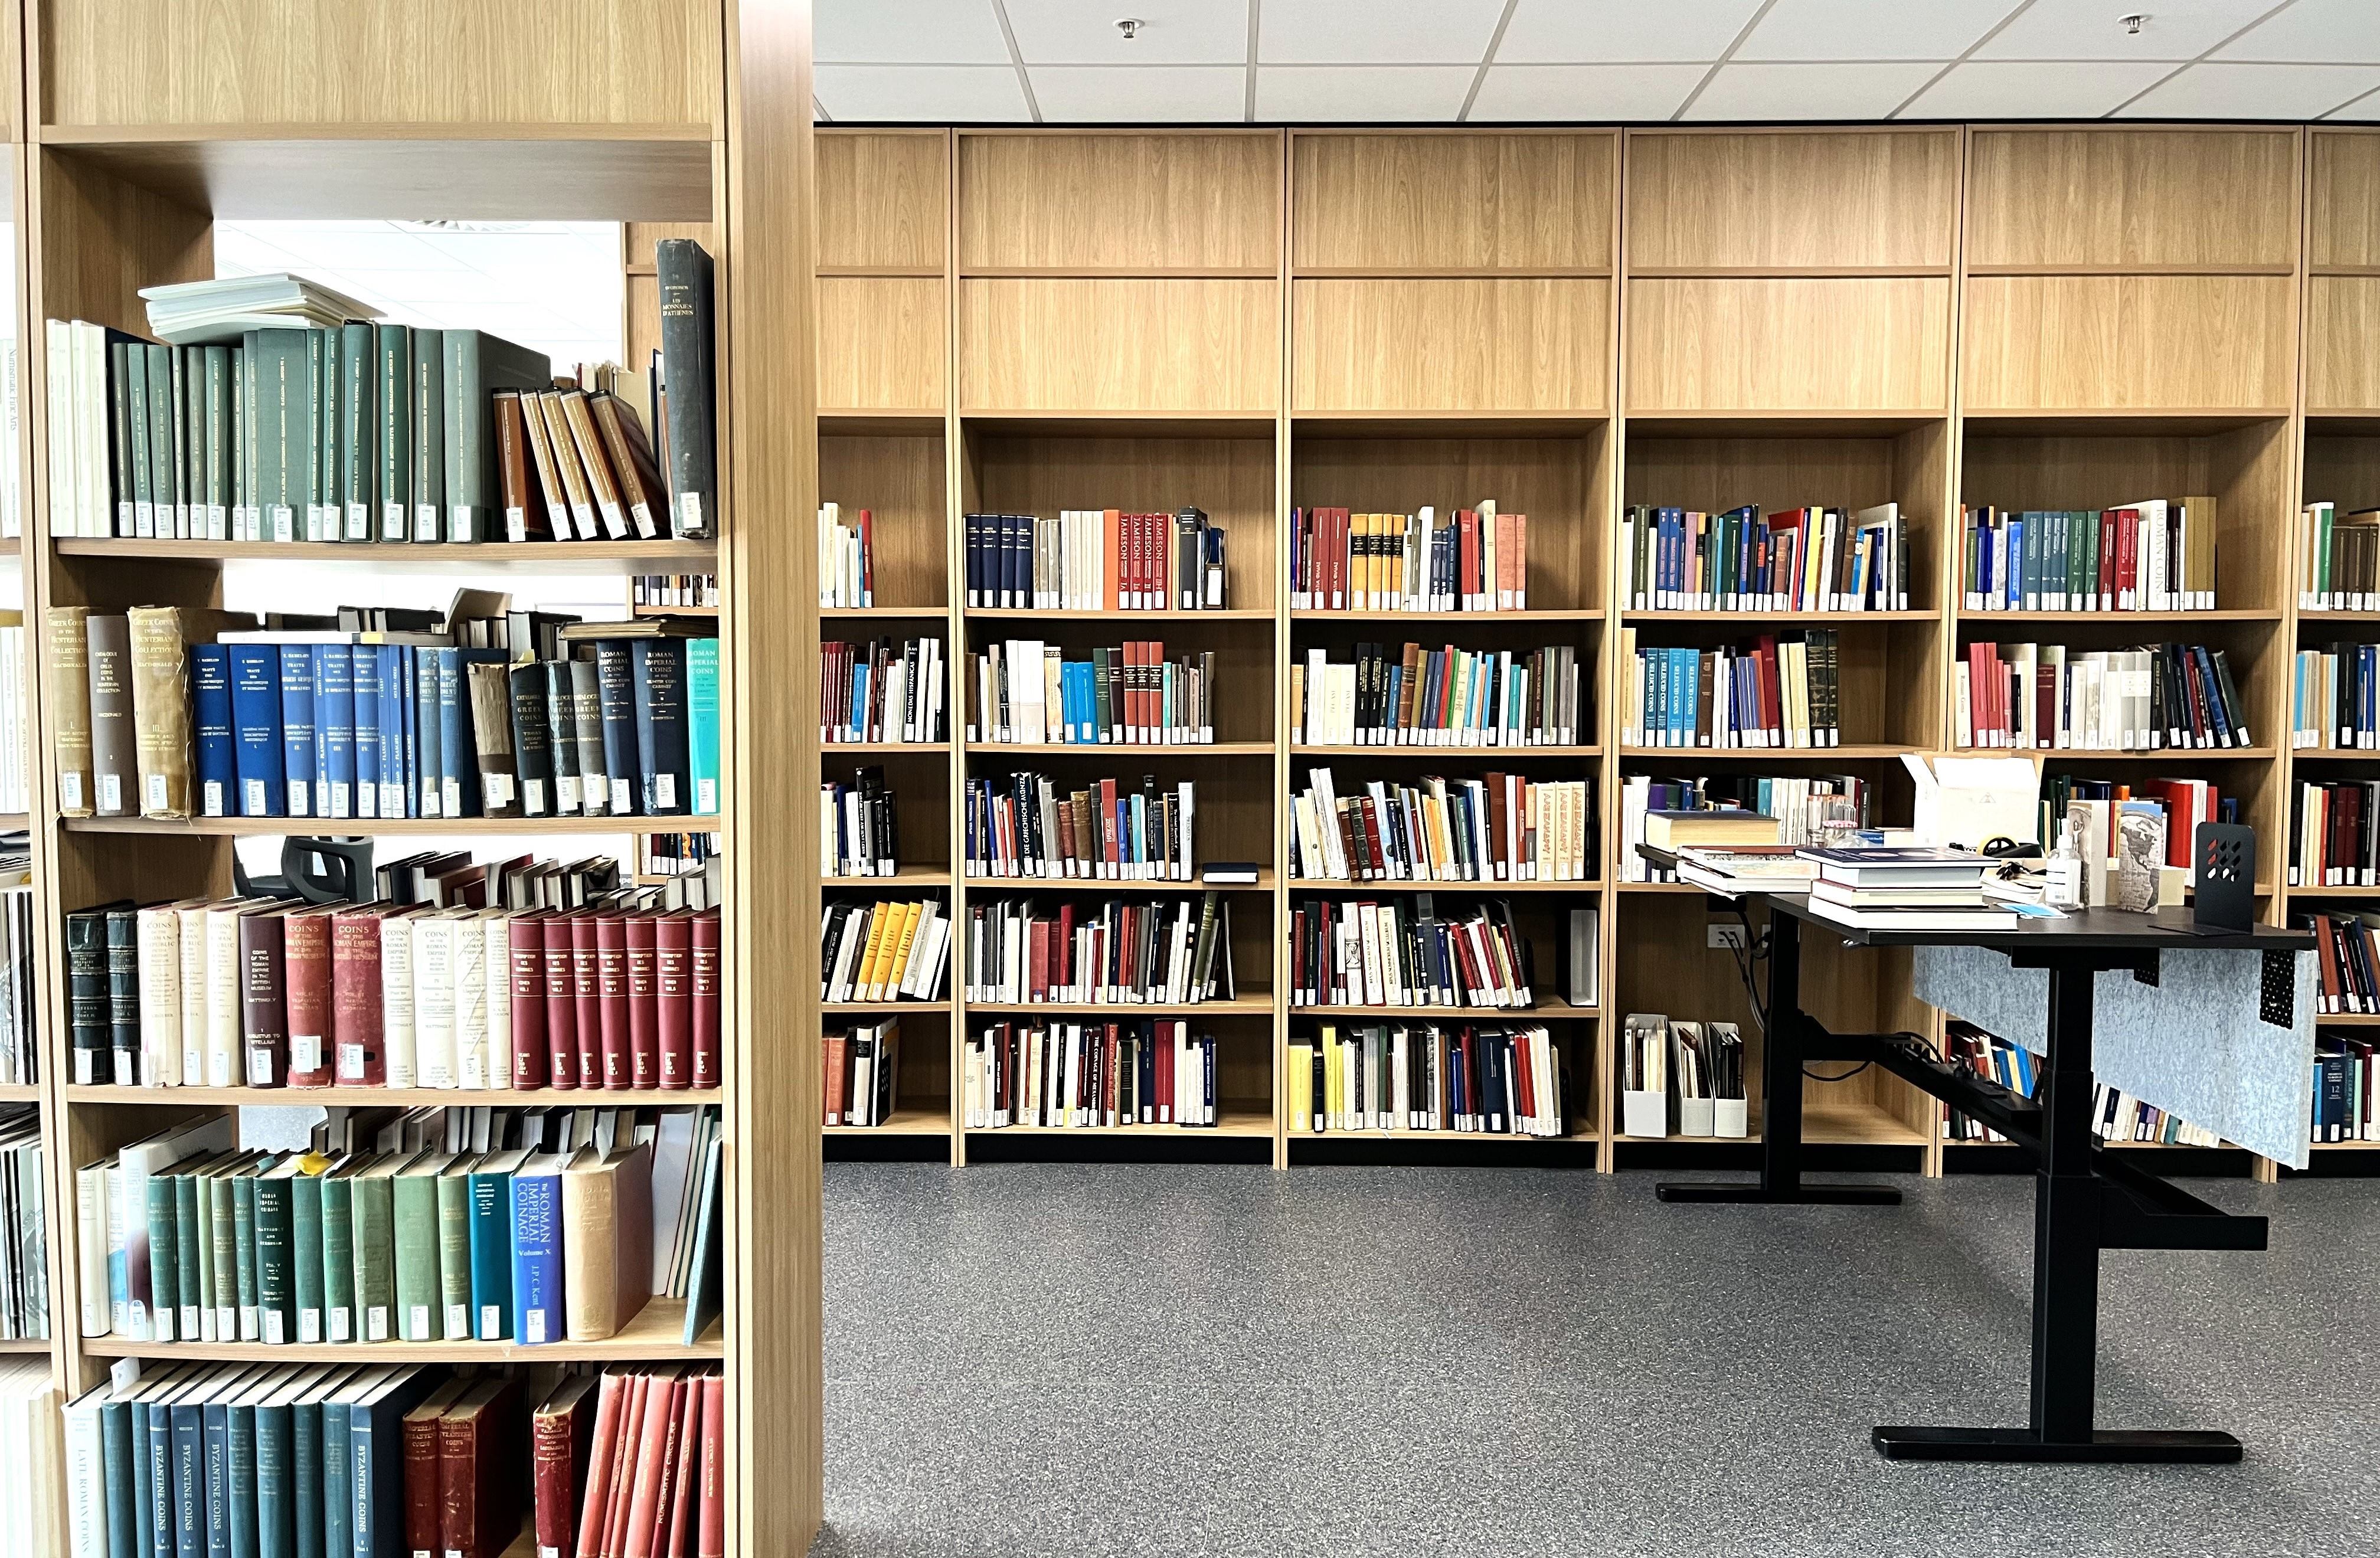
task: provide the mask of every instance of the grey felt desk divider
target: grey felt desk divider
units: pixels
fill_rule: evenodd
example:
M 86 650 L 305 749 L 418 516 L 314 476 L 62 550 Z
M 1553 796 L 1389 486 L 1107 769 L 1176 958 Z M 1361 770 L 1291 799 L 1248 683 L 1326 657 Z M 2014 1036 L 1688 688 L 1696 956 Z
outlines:
M 2265 952 L 2165 948 L 2159 955 L 2156 984 L 2143 983 L 2128 971 L 2101 971 L 2095 983 L 2093 1067 L 2098 1080 L 2257 1153 L 2302 1170 L 2309 1164 L 2314 1038 L 2315 953 L 2283 954 L 2294 963 L 2289 1027 L 2267 1022 L 2261 1014 Z M 2007 954 L 1972 946 L 1915 948 L 1914 991 L 1919 998 L 2040 1055 L 2045 1052 L 2049 976 L 2046 969 L 2013 967 Z

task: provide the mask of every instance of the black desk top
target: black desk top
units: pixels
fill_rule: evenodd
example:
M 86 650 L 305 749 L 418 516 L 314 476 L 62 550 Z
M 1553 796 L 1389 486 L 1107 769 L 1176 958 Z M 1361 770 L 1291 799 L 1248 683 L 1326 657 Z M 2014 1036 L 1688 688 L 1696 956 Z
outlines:
M 1990 931 L 1879 931 L 1840 922 L 1810 908 L 1807 895 L 1746 888 L 1737 898 L 1762 900 L 1772 909 L 1854 945 L 1884 947 L 1970 946 L 2005 951 L 2023 949 L 2109 950 L 2299 950 L 2315 945 L 2312 932 L 2258 925 L 2244 933 L 2195 928 L 2188 911 L 2175 908 L 2144 914 L 2100 907 L 2068 911 L 2058 919 L 2020 918 L 2009 929 Z M 1658 866 L 1673 867 L 1675 853 L 1640 844 L 1640 854 Z

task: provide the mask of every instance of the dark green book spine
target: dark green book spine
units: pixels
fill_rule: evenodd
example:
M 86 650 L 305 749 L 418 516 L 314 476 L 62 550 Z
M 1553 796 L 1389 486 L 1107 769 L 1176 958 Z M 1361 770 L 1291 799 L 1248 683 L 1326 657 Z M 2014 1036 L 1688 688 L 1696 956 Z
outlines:
M 211 1239 L 207 1268 L 211 1284 L 205 1301 L 213 1306 L 216 1340 L 231 1340 L 238 1335 L 239 1301 L 237 1189 L 240 1177 L 215 1177 L 202 1182 L 202 1203 L 207 1215 Z
M 413 457 L 413 357 L 410 328 L 399 325 L 376 326 L 378 430 L 379 539 L 385 541 L 405 541 L 408 536 Z
M 259 1495 L 255 1445 L 255 1407 L 234 1402 L 226 1410 L 227 1511 L 226 1517 L 228 1558 L 260 1558 L 258 1537 L 258 1510 Z
M 113 479 L 113 533 L 120 537 L 135 535 L 134 505 L 130 433 L 131 425 L 128 353 L 124 342 L 108 342 L 105 351 L 111 447 L 109 463 Z
M 258 404 L 264 426 L 260 429 L 260 493 L 265 539 L 286 542 L 302 538 L 302 508 L 307 491 L 306 473 L 314 456 L 314 430 L 307 416 L 308 331 L 273 328 L 258 332 L 265 360 L 261 365 Z
M 337 540 L 342 527 L 337 516 L 346 477 L 338 432 L 344 417 L 346 381 L 344 356 L 346 340 L 338 329 L 310 332 L 320 352 L 319 397 L 310 419 L 315 434 L 313 454 L 318 510 L 318 539 Z
M 243 1340 L 250 1335 L 271 1346 L 296 1340 L 291 1261 L 293 1179 L 259 1178 L 253 1180 L 252 1203 L 253 1248 L 249 1266 L 253 1274 L 253 1297 L 242 1301 L 252 1304 L 255 1317 L 252 1328 L 243 1320 Z
M 293 1551 L 297 1558 L 326 1558 L 326 1541 L 323 1478 L 323 1406 L 319 1402 L 299 1401 L 291 1408 L 290 1479 L 294 1535 Z M 336 1558 L 351 1558 L 348 1552 L 341 1552 Z
M 681 537 L 708 537 L 716 532 L 713 266 L 710 255 L 693 239 L 665 239 L 657 245 L 656 262 L 667 399 L 668 481 L 674 535 Z
M 136 1480 L 134 1473 L 131 1420 L 132 1409 L 126 1402 L 109 1400 L 98 1408 L 101 1433 L 103 1481 L 107 1537 L 107 1558 L 135 1558 L 137 1528 L 134 1518 Z
M 176 1198 L 174 1177 L 157 1174 L 148 1181 L 151 1283 L 151 1308 L 153 1339 L 162 1342 L 186 1338 L 178 1324 L 180 1290 L 180 1243 L 177 1232 Z
M 352 1182 L 353 1280 L 358 1339 L 370 1343 L 396 1340 L 393 1186 L 390 1178 L 358 1178 Z
M 178 538 L 188 538 L 203 525 L 205 414 L 203 384 L 204 347 L 174 347 L 177 479 L 176 534 Z
M 325 1341 L 343 1344 L 356 1340 L 352 1197 L 353 1180 L 345 1177 L 322 1180 L 322 1254 Z
M 411 540 L 434 542 L 443 532 L 445 487 L 445 427 L 444 332 L 424 329 L 413 332 L 413 405 L 411 491 L 414 515 Z
M 176 350 L 165 344 L 144 347 L 149 361 L 151 428 L 152 492 L 156 536 L 170 539 L 175 533 L 176 514 L 180 496 L 180 457 L 179 436 L 182 410 L 181 381 Z
M 234 1226 L 233 1261 L 236 1277 L 237 1336 L 242 1343 L 260 1340 L 257 1253 L 257 1199 L 258 1180 L 253 1174 L 242 1176 L 232 1182 Z
M 310 424 L 316 429 L 315 456 L 306 471 L 306 537 L 310 541 L 329 538 L 333 533 L 323 518 L 331 500 L 329 464 L 333 443 L 322 434 L 328 426 L 329 404 L 326 394 L 329 350 L 336 344 L 335 332 L 310 329 L 307 340 L 307 414 Z
M 173 1449 L 170 1408 L 163 1404 L 149 1407 L 148 1449 L 142 1462 L 148 1492 L 148 1530 L 152 1558 L 176 1558 L 175 1518 Z
M 288 1181 L 287 1281 L 284 1324 L 293 1325 L 296 1341 L 311 1344 L 324 1341 L 323 1180 L 315 1175 L 300 1175 Z M 268 1328 L 273 1323 L 269 1307 L 260 1315 L 261 1324 Z
M 256 1489 L 257 1558 L 296 1558 L 295 1499 L 291 1407 L 286 1405 L 261 1405 L 255 1408 L 253 1457 Z
M 145 537 L 155 536 L 151 439 L 150 394 L 146 351 L 138 344 L 111 344 L 110 361 L 124 377 L 126 404 L 124 429 L 128 435 L 128 450 L 118 453 L 118 471 L 128 477 L 128 484 L 118 488 L 119 499 L 128 492 L 132 500 L 133 526 L 130 534 Z
M 372 539 L 372 518 L 378 501 L 379 452 L 378 388 L 380 374 L 375 326 L 352 322 L 342 327 L 341 360 L 343 365 L 342 416 L 339 427 L 340 458 L 343 478 L 340 494 L 345 518 L 344 540 L 361 541 Z
M 437 1178 L 436 1196 L 443 1338 L 451 1342 L 474 1339 L 471 1310 L 470 1185 L 468 1174 L 452 1170 Z
M 226 539 L 228 510 L 237 500 L 237 464 L 233 413 L 236 398 L 233 392 L 232 370 L 233 354 L 225 346 L 212 345 L 203 348 L 204 445 L 203 518 L 194 511 L 191 528 L 195 538 Z
M 139 1075 L 142 1049 L 140 1008 L 140 981 L 137 912 L 128 906 L 108 910 L 105 924 L 109 1023 L 113 1075 L 117 1085 L 137 1085 L 145 1080 Z
M 259 332 L 247 332 L 243 338 L 243 345 L 232 364 L 234 387 L 233 408 L 236 494 L 230 539 L 253 538 L 257 484 L 256 392 L 260 354 Z

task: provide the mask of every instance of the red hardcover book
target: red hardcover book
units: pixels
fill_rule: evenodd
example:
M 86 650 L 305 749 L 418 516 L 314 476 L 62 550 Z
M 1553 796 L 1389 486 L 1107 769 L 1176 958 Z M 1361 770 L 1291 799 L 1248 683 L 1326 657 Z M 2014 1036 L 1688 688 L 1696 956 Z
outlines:
M 1476 597 L 1483 566 L 1479 515 L 1475 510 L 1458 510 L 1456 516 L 1459 526 L 1459 574 L 1457 597 L 1457 609 L 1467 609 Z
M 676 1432 L 675 1465 L 672 1481 L 672 1494 L 662 1537 L 656 1551 L 674 1558 L 686 1558 L 694 1550 L 698 1493 L 700 1478 L 704 1380 L 698 1377 L 687 1382 Z
M 723 1483 L 724 1470 L 724 1392 L 722 1376 L 710 1375 L 702 1379 L 702 1401 L 699 1507 L 695 1551 L 697 1558 L 725 1558 Z
M 571 915 L 568 920 L 570 987 L 574 1008 L 579 1085 L 589 1090 L 611 1086 L 603 1045 L 597 950 L 597 916 L 591 910 Z
M 2138 575 L 2138 549 L 2139 530 L 2137 511 L 2130 509 L 2114 510 L 2118 540 L 2118 586 L 2119 609 L 2133 610 L 2140 608 Z
M 671 1424 L 686 1381 L 674 1378 L 653 1378 L 648 1388 L 648 1398 L 640 1416 L 625 1524 L 618 1551 L 624 1558 L 650 1558 Z
M 650 1090 L 661 1085 L 661 1071 L 655 915 L 638 912 L 625 917 L 627 1012 L 632 1080 L 634 1088 Z
M 295 1089 L 331 1085 L 335 1060 L 332 1024 L 333 1008 L 331 933 L 334 910 L 324 905 L 290 914 L 284 921 L 284 951 L 288 1049 L 287 1085 Z
M 588 1507 L 594 1523 L 593 1537 L 582 1529 L 581 1558 L 619 1558 L 629 1501 L 633 1492 L 637 1453 L 641 1444 L 642 1422 L 655 1380 L 650 1374 L 639 1372 L 627 1376 L 617 1425 L 604 1451 L 605 1467 L 601 1468 L 603 1499 L 600 1513 L 591 1489 Z
M 439 1455 L 436 1482 L 443 1558 L 499 1558 L 520 1533 L 519 1484 L 513 1457 L 521 1386 L 514 1378 L 491 1378 L 473 1383 L 439 1420 Z
M 540 1558 L 576 1558 L 579 1500 L 587 1488 L 597 1421 L 604 1411 L 616 1412 L 618 1375 L 577 1376 L 562 1379 L 534 1413 L 532 1432 L 533 1538 Z
M 1021 997 L 1028 1002 L 1049 999 L 1049 922 L 1038 917 L 1028 921 L 1025 984 Z
M 286 1076 L 286 1010 L 284 925 L 286 910 L 249 913 L 238 918 L 238 973 L 241 1000 L 241 1081 L 255 1087 L 285 1087 Z
M 405 1546 L 410 1552 L 436 1551 L 441 1545 L 441 1419 L 466 1388 L 465 1381 L 448 1381 L 406 1413 L 400 1424 Z
M 2118 546 L 2116 511 L 2104 509 L 2100 514 L 2100 546 L 2098 562 L 2097 600 L 2090 605 L 2100 610 L 2113 610 L 2116 602 Z
M 692 915 L 684 910 L 659 916 L 656 922 L 657 1004 L 659 1021 L 662 1089 L 679 1090 L 693 1085 Z
M 560 1090 L 600 1085 L 597 1077 L 581 1074 L 572 959 L 572 913 L 555 913 L 540 921 L 542 959 L 542 990 L 551 1085 Z
M 842 1033 L 828 1033 L 823 1040 L 822 1114 L 824 1125 L 833 1126 L 843 1124 L 848 1084 L 848 1036 Z
M 547 915 L 541 911 L 514 914 L 506 922 L 508 959 L 501 976 L 509 980 L 509 1038 L 512 1086 L 517 1090 L 549 1086 L 551 1072 L 544 986 L 542 921 Z
M 627 952 L 625 919 L 620 912 L 605 912 L 593 917 L 593 930 L 599 1040 L 605 1089 L 625 1090 L 634 1085 L 626 966 Z
M 678 1479 L 683 1458 L 695 1434 L 688 1431 L 689 1405 L 695 1412 L 694 1431 L 698 1432 L 699 1377 L 690 1377 L 674 1383 L 669 1407 L 651 1527 L 645 1551 L 656 1558 L 671 1558 L 675 1550 L 671 1546 L 671 1525 L 678 1502 Z
M 376 903 L 338 911 L 333 915 L 331 936 L 332 982 L 332 1023 L 336 1081 L 344 1086 L 383 1086 L 387 1081 L 383 1043 L 380 922 L 390 907 Z

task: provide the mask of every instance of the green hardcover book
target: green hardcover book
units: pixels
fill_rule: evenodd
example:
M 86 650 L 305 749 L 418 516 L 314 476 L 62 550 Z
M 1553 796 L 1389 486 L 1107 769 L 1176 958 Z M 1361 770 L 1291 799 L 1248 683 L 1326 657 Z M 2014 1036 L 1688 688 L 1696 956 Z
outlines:
M 294 1184 L 300 1175 L 301 1157 L 286 1156 L 251 1181 L 252 1252 L 248 1267 L 252 1273 L 252 1295 L 243 1295 L 242 1337 L 278 1346 L 296 1339 L 294 1276 L 292 1255 Z M 316 1221 L 319 1238 L 319 1200 Z
M 155 532 L 159 538 L 173 538 L 178 484 L 178 375 L 175 348 L 165 345 L 145 346 L 150 383 L 150 427 L 151 487 Z
M 324 1339 L 334 1344 L 356 1341 L 352 1192 L 355 1175 L 370 1163 L 369 1156 L 359 1155 L 347 1159 L 322 1179 L 322 1237 L 321 1258 Z
M 317 330 L 308 331 L 308 420 L 315 429 L 314 457 L 306 473 L 306 536 L 309 540 L 322 540 L 331 535 L 324 519 L 333 443 L 325 435 L 329 414 L 325 394 L 326 354 L 336 333 Z
M 234 438 L 234 408 L 233 352 L 223 344 L 203 347 L 204 441 L 203 520 L 194 509 L 191 528 L 194 538 L 227 539 L 227 516 L 237 499 L 237 448 Z
M 277 1393 L 286 1377 L 280 1368 L 271 1368 L 260 1374 L 247 1391 L 232 1398 L 226 1410 L 225 1448 L 227 1506 L 223 1522 L 226 1536 L 226 1558 L 261 1558 L 259 1522 L 259 1493 L 256 1449 L 256 1419 L 260 1406 Z
M 370 1344 L 396 1339 L 394 1182 L 407 1162 L 402 1154 L 388 1154 L 358 1172 L 352 1181 L 352 1268 L 358 1338 Z
M 482 1159 L 468 1153 L 453 1158 L 439 1174 L 436 1191 L 442 1320 L 440 1334 L 445 1341 L 473 1340 L 470 1234 L 470 1172 Z
M 120 537 L 135 535 L 133 462 L 130 431 L 133 421 L 130 405 L 129 363 L 133 358 L 125 341 L 110 341 L 106 347 L 110 423 L 113 431 L 111 465 L 114 481 L 113 533 Z
M 148 1229 L 150 1284 L 149 1298 L 152 1339 L 165 1343 L 185 1338 L 178 1325 L 179 1246 L 176 1223 L 176 1196 L 172 1174 L 162 1171 L 152 1175 L 147 1181 L 146 1222 Z
M 322 1365 L 282 1372 L 277 1376 L 276 1388 L 255 1405 L 253 1416 L 253 1459 L 256 1485 L 257 1558 L 297 1558 L 300 1550 L 297 1516 L 294 1413 L 298 1400 L 343 1374 L 342 1365 Z M 322 1535 L 318 1510 L 310 1534 L 310 1552 L 320 1553 Z
M 261 539 L 287 542 L 302 538 L 302 512 L 307 491 L 306 473 L 314 458 L 316 432 L 308 416 L 307 387 L 309 382 L 308 332 L 301 329 L 266 329 L 256 332 L 260 354 L 256 406 L 260 417 L 258 488 L 253 501 L 260 512 Z
M 413 508 L 413 541 L 436 541 L 442 532 L 444 513 L 445 472 L 444 360 L 443 330 L 419 329 L 412 332 L 412 427 L 410 490 Z
M 119 488 L 119 493 L 129 491 L 132 501 L 135 537 L 154 537 L 154 508 L 150 440 L 151 417 L 146 350 L 138 344 L 115 343 L 109 346 L 111 360 L 123 376 L 130 446 L 128 454 L 119 451 L 118 468 L 129 477 L 129 488 Z
M 237 1304 L 237 1336 L 240 1342 L 259 1341 L 256 1197 L 258 1176 L 247 1173 L 231 1181 Z
M 378 390 L 380 368 L 375 327 L 367 323 L 350 323 L 340 327 L 342 376 L 341 416 L 338 430 L 342 483 L 338 492 L 346 525 L 341 538 L 352 541 L 371 540 L 378 499 L 379 453 Z
M 240 1187 L 270 1158 L 249 1152 L 236 1164 L 225 1165 L 211 1178 L 210 1226 L 212 1238 L 211 1300 L 214 1309 L 215 1337 L 219 1341 L 253 1338 L 241 1336 L 240 1264 L 243 1252 L 249 1250 L 250 1239 L 243 1237 L 239 1209 Z
M 175 1298 L 179 1335 L 186 1340 L 205 1340 L 203 1312 L 210 1307 L 206 1296 L 209 1273 L 201 1262 L 212 1254 L 212 1239 L 200 1219 L 199 1184 L 204 1168 L 192 1165 L 172 1177 L 177 1280 Z
M 289 1178 L 289 1275 L 288 1306 L 294 1338 L 301 1343 L 320 1343 L 325 1339 L 322 1192 L 322 1176 L 298 1168 Z M 261 1324 L 270 1327 L 269 1310 L 261 1317 Z
M 442 1340 L 443 1329 L 438 1189 L 439 1178 L 454 1160 L 450 1154 L 427 1154 L 409 1163 L 394 1181 L 393 1215 L 395 1285 L 395 1304 L 398 1336 L 407 1342 Z
M 185 539 L 204 529 L 206 416 L 204 391 L 204 347 L 175 347 L 179 487 L 176 522 L 176 537 Z
M 256 331 L 243 334 L 243 345 L 232 359 L 232 409 L 235 486 L 235 503 L 230 518 L 230 539 L 250 538 L 256 487 L 255 389 L 258 351 Z
M 502 513 L 492 396 L 500 389 L 543 391 L 552 387 L 551 363 L 546 356 L 480 330 L 450 330 L 444 333 L 446 540 L 477 542 L 496 533 L 492 527 Z
M 313 421 L 316 436 L 314 453 L 317 473 L 320 539 L 338 540 L 344 532 L 339 505 L 346 483 L 343 444 L 339 436 L 346 414 L 346 378 L 345 364 L 346 339 L 340 330 L 334 328 L 311 332 L 321 353 L 320 397 Z
M 375 388 L 377 428 L 378 538 L 384 541 L 405 541 L 409 534 L 413 447 L 413 331 L 403 325 L 374 326 L 377 367 Z

